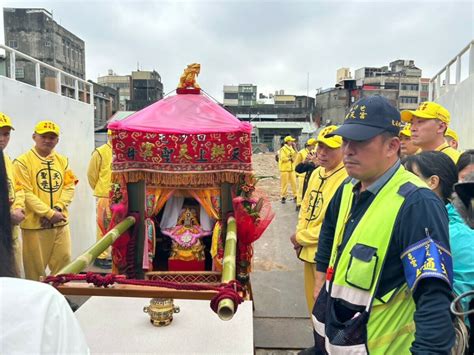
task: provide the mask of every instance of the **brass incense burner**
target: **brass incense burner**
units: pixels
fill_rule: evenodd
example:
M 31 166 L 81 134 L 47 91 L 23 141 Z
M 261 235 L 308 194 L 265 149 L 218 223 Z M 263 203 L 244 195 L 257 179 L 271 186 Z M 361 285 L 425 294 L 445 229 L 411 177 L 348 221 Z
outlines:
M 150 317 L 150 322 L 155 326 L 167 326 L 172 322 L 174 313 L 180 313 L 180 307 L 173 304 L 173 299 L 167 298 L 154 298 L 150 300 L 150 305 L 143 308 L 143 313 L 148 313 Z

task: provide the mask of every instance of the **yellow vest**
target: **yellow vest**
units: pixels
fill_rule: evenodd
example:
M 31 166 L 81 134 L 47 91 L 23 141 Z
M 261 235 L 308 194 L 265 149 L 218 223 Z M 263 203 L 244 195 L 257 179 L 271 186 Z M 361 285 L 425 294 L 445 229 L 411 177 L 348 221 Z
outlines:
M 25 200 L 24 193 L 20 185 L 17 184 L 13 172 L 13 166 L 11 161 L 7 154 L 3 153 L 6 170 L 10 206 L 11 210 L 18 209 L 18 208 L 25 209 Z
M 68 214 L 67 209 L 72 200 L 77 179 L 72 171 L 69 167 L 67 158 L 53 151 L 49 156 L 44 158 L 39 155 L 34 147 L 31 150 L 17 158 L 13 163 L 15 177 L 25 194 L 26 214 L 26 218 L 20 225 L 22 229 L 42 229 L 40 221 L 41 217 L 51 218 L 54 213 L 53 207 L 57 207 L 61 209 L 66 218 Z M 67 222 L 63 222 L 53 225 L 55 227 L 67 224 Z
M 108 198 L 111 185 L 111 180 L 112 148 L 110 142 L 95 149 L 92 155 L 89 165 L 87 174 L 89 183 L 94 192 L 94 196 L 102 198 Z
M 451 158 L 456 165 L 461 154 L 460 152 L 453 148 L 447 143 L 446 142 L 444 143 L 435 149 L 437 151 L 443 152 Z
M 295 166 L 296 152 L 293 148 L 286 144 L 284 146 L 280 148 L 279 153 L 279 160 L 278 164 L 279 166 L 279 170 L 282 172 L 289 172 L 294 171 Z
M 317 168 L 312 174 L 308 183 L 308 187 L 302 202 L 296 230 L 296 241 L 303 246 L 298 257 L 306 262 L 315 263 L 314 259 L 317 248 L 319 235 L 326 211 L 330 201 L 337 189 L 348 175 L 342 162 L 332 171 L 327 171 L 322 167 Z

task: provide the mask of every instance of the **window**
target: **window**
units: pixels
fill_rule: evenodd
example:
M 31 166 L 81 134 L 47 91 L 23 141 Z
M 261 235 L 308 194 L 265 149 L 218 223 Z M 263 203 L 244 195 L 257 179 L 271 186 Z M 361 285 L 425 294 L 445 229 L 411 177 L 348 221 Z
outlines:
M 414 103 L 414 104 L 418 103 L 418 98 L 416 97 L 400 97 L 400 102 L 403 103 Z
M 16 40 L 9 40 L 8 44 L 9 46 L 10 47 L 14 49 L 18 48 L 18 44 Z
M 429 85 L 427 84 L 422 84 L 421 89 L 423 91 L 429 91 Z
M 236 93 L 224 93 L 224 99 L 238 99 L 238 94 Z
M 401 90 L 418 91 L 419 86 L 417 85 L 419 84 L 402 84 L 401 86 Z
M 25 77 L 24 72 L 24 68 L 17 68 L 19 67 L 15 68 L 15 77 L 18 79 L 23 79 Z
M 50 47 L 51 46 L 51 42 L 49 41 L 45 41 L 45 47 Z

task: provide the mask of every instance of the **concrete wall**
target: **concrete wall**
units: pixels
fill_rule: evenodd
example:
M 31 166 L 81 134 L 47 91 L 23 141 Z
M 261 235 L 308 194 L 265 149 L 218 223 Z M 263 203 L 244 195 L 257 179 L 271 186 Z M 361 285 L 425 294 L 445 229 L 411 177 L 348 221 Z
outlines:
M 460 139 L 459 146 L 459 150 L 473 149 L 474 147 L 474 75 L 470 75 L 468 78 L 456 85 L 447 85 L 440 88 L 440 95 L 435 101 L 446 107 L 450 111 L 451 117 L 451 122 L 450 127 L 458 133 Z
M 61 129 L 60 140 L 56 150 L 69 158 L 70 165 L 77 176 L 79 180 L 76 190 L 75 197 L 70 208 L 70 218 L 73 258 L 95 242 L 95 205 L 91 190 L 87 181 L 87 168 L 94 145 L 94 115 L 93 106 L 88 104 L 65 97 L 4 77 L 0 75 L 0 110 L 11 117 L 15 129 L 12 133 L 10 142 L 6 150 L 12 159 L 25 152 L 33 146 L 32 134 L 36 123 L 41 120 L 52 120 L 58 123 Z

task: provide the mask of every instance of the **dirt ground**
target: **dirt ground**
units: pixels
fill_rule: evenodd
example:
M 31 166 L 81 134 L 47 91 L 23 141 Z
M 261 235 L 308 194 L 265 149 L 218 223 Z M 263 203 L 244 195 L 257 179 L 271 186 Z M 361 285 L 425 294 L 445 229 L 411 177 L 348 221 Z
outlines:
M 260 153 L 252 156 L 252 163 L 255 174 L 258 177 L 263 177 L 258 182 L 256 187 L 261 190 L 265 192 L 271 201 L 279 200 L 280 181 L 278 168 L 278 164 L 275 160 L 275 153 Z

